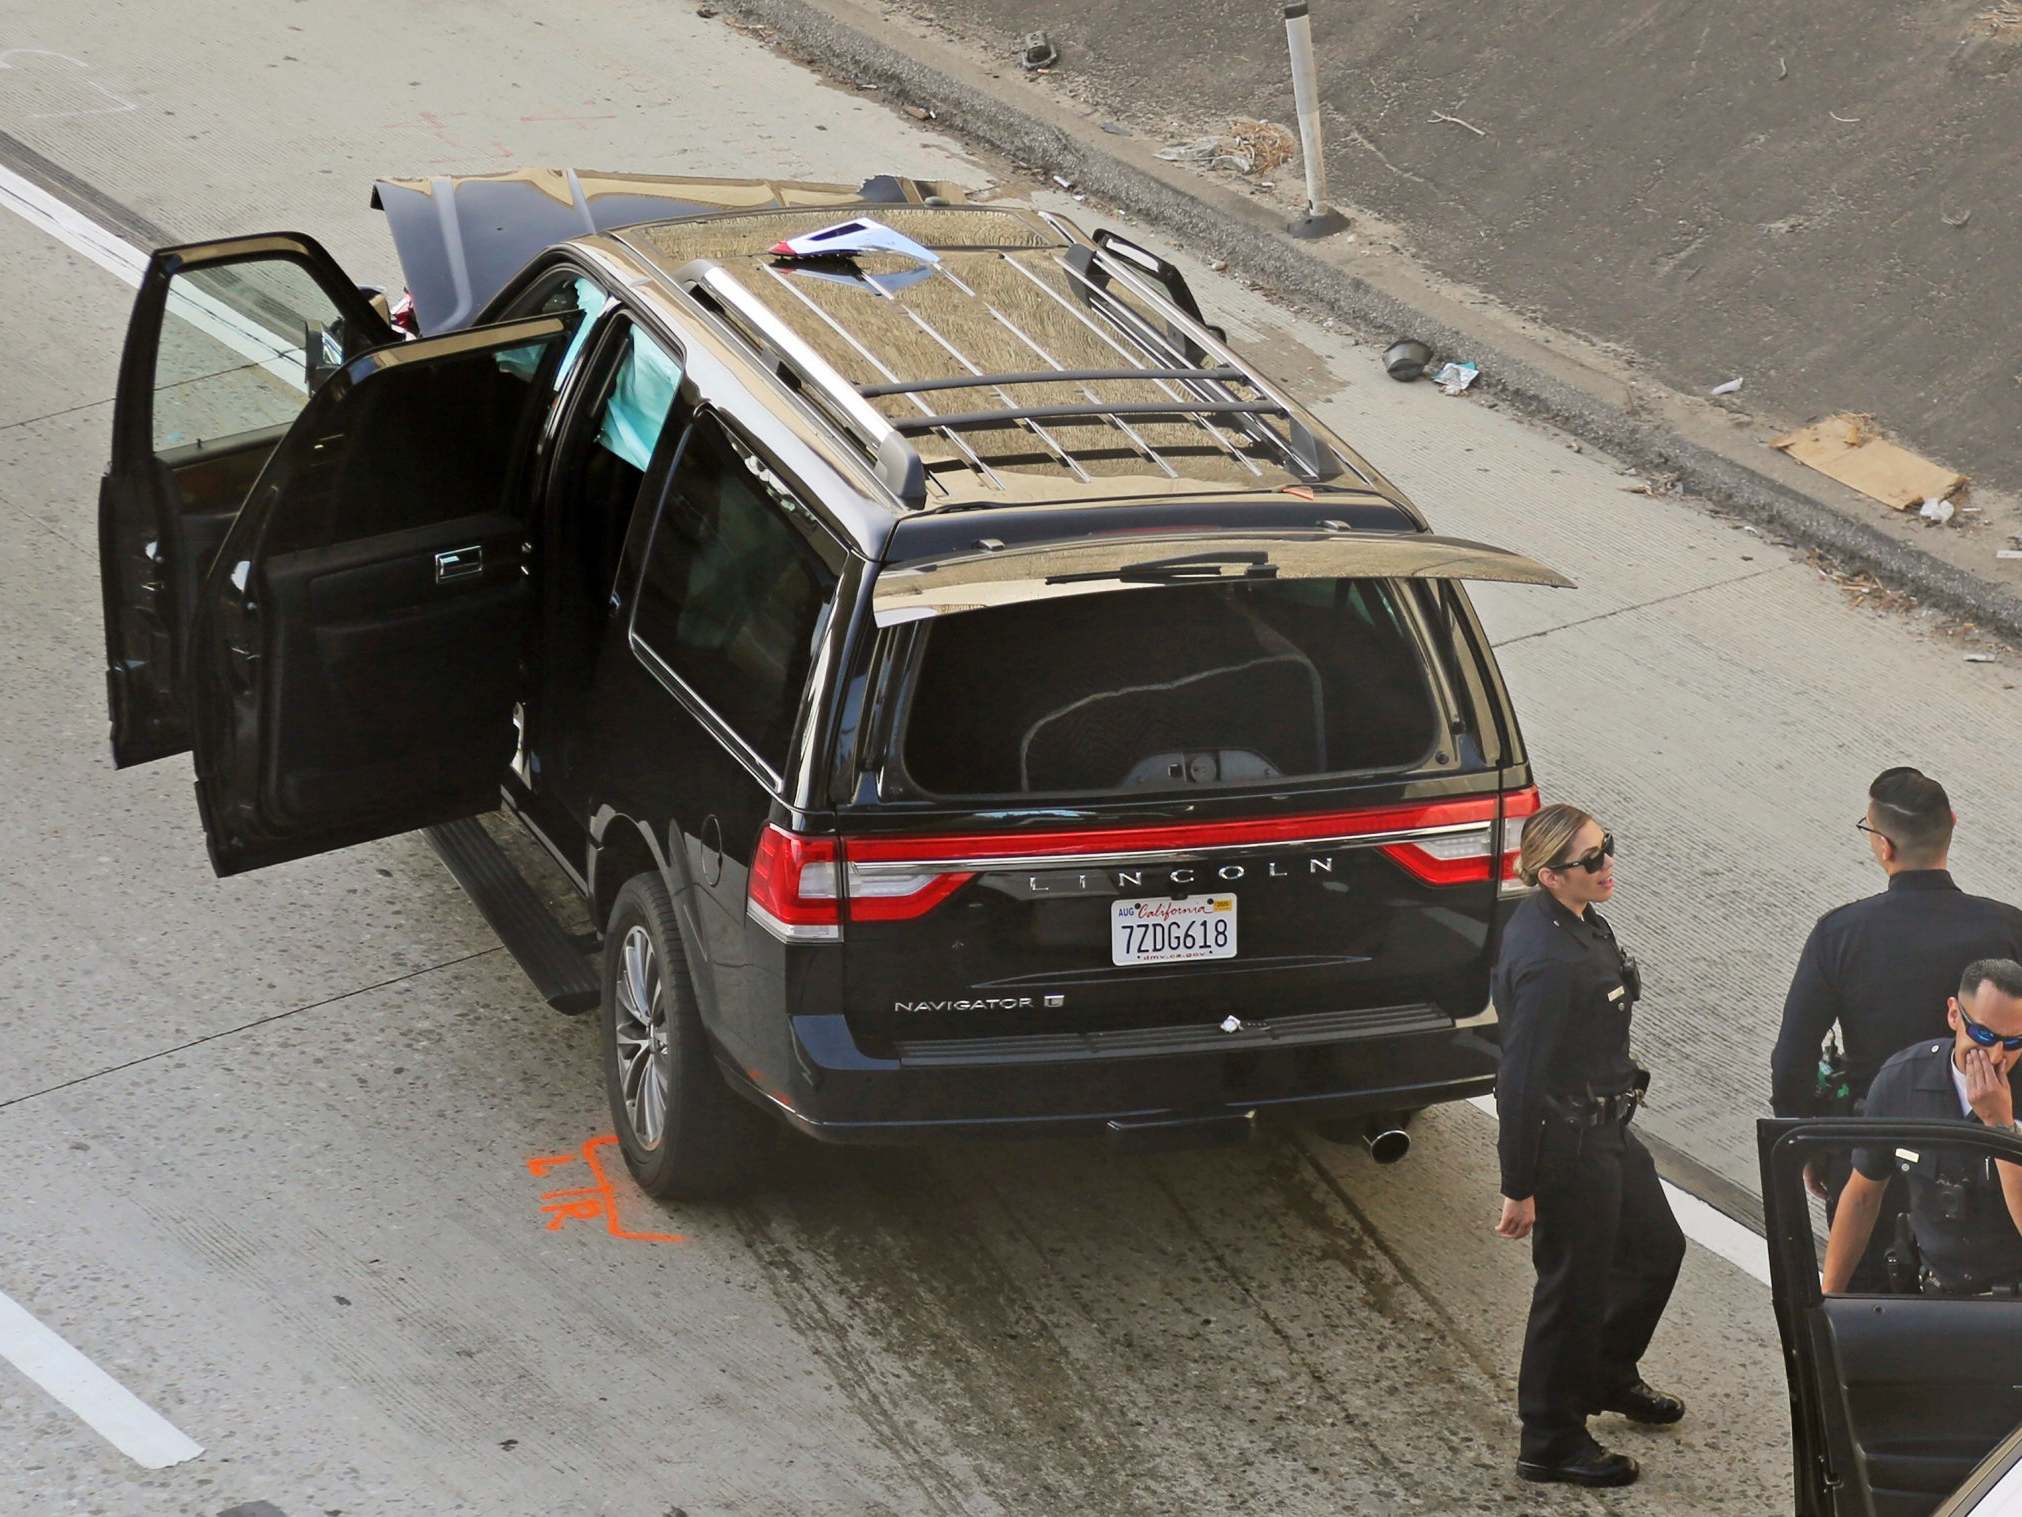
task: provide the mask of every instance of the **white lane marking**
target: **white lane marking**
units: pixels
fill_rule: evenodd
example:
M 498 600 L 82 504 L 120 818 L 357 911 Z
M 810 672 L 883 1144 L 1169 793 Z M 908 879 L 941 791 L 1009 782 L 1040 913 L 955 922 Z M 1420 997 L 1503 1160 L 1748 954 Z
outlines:
M 148 255 L 25 178 L 0 165 L 0 206 L 12 211 L 37 228 L 121 279 L 127 286 L 137 288 L 148 263 Z M 244 314 L 179 279 L 170 282 L 170 313 L 301 392 L 306 386 L 301 347 L 248 320 Z
M 111 106 L 85 110 L 31 113 L 27 119 L 65 119 L 137 111 L 137 105 L 119 96 L 95 81 L 80 81 L 100 96 L 115 103 Z M 38 48 L 16 48 L 0 52 L 0 70 L 13 70 L 15 66 L 10 59 L 23 56 L 59 59 L 79 70 L 89 70 L 89 65 L 66 54 Z
M 0 205 L 114 275 L 131 287 L 137 287 L 147 262 L 146 255 L 56 197 L 0 165 Z
M 1660 1176 L 1660 1182 L 1683 1232 L 1689 1239 L 1726 1260 L 1766 1286 L 1772 1284 L 1765 1238 Z M 1493 1097 L 1470 1097 L 1467 1103 L 1493 1119 L 1497 1116 Z
M 129 1458 L 147 1468 L 158 1469 L 182 1463 L 203 1453 L 200 1446 L 118 1383 L 4 1292 L 0 1292 L 0 1355 Z

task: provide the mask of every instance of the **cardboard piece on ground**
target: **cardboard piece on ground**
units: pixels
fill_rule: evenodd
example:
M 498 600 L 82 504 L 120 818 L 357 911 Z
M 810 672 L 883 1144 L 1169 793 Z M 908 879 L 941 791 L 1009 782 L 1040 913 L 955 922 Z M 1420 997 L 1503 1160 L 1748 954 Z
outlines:
M 1771 445 L 1808 466 L 1898 510 L 1906 510 L 1926 500 L 1944 500 L 1968 483 L 1966 476 L 1933 463 L 1877 436 L 1865 418 L 1843 413 L 1825 418 L 1772 441 Z

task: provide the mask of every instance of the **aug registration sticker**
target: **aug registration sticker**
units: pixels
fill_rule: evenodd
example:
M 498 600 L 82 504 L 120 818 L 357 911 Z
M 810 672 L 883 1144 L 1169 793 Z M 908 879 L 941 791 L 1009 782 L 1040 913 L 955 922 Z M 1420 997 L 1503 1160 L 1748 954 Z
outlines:
M 1112 962 L 1117 965 L 1177 962 L 1233 958 L 1237 951 L 1237 903 L 1234 894 L 1209 894 L 1176 899 L 1162 898 L 1119 899 L 1111 903 Z

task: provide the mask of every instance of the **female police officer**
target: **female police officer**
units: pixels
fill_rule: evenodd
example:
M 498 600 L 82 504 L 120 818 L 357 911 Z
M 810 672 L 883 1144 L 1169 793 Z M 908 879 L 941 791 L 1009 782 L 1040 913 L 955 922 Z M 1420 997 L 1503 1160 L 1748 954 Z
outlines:
M 1634 1459 L 1604 1450 L 1586 1431 L 1588 1415 L 1612 1410 L 1644 1423 L 1674 1423 L 1685 1413 L 1681 1399 L 1652 1390 L 1637 1367 L 1671 1294 L 1685 1244 L 1646 1150 L 1626 1129 L 1649 1078 L 1630 1059 L 1630 1011 L 1641 990 L 1637 970 L 1593 905 L 1612 897 L 1614 840 L 1588 813 L 1559 803 L 1532 815 L 1523 830 L 1519 863 L 1523 880 L 1540 888 L 1517 909 L 1505 930 L 1492 988 L 1504 1039 L 1497 1087 L 1502 1203 L 1498 1234 L 1532 1239 L 1537 1280 L 1527 1326 L 1517 1397 L 1523 1427 L 1517 1471 L 1526 1480 L 1625 1486 L 1639 1475 Z

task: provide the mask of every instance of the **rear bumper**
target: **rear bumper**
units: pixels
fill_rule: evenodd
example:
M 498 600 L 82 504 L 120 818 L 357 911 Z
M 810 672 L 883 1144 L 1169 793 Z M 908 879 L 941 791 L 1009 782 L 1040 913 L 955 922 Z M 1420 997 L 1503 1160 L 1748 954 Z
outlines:
M 1066 1135 L 1109 1132 L 1113 1124 L 1199 1121 L 1204 1127 L 1253 1112 L 1259 1122 L 1338 1118 L 1413 1108 L 1484 1094 L 1493 1088 L 1499 1050 L 1493 1013 L 1462 1026 L 1430 1007 L 1398 1007 L 1382 1011 L 1286 1018 L 1225 1033 L 1210 1024 L 1117 1034 L 967 1040 L 900 1046 L 894 1057 L 872 1057 L 857 1046 L 841 1014 L 791 1018 L 794 1069 L 782 1088 L 754 1090 L 806 1136 L 835 1143 L 906 1143 L 946 1137 Z

